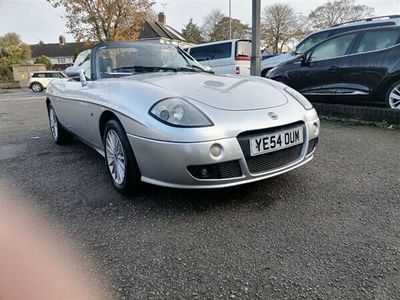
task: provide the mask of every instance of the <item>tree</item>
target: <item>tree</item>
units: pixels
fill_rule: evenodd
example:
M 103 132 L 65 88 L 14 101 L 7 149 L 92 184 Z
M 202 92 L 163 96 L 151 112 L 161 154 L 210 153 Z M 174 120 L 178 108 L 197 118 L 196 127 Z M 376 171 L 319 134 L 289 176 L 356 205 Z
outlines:
M 213 32 L 210 37 L 212 41 L 223 40 L 225 40 L 230 39 L 229 31 L 230 21 L 229 17 L 224 16 L 216 25 Z M 250 36 L 250 28 L 248 25 L 241 23 L 241 20 L 231 18 L 231 31 L 232 35 L 231 37 L 232 39 L 249 38 Z
M 52 68 L 52 64 L 50 60 L 47 56 L 43 55 L 42 55 L 38 57 L 37 57 L 34 62 L 36 64 L 43 64 L 45 65 L 47 70 L 51 70 Z
M 29 46 L 22 42 L 18 34 L 11 32 L 13 33 L 8 33 L 3 36 L 0 36 L 0 66 L 11 67 L 12 64 L 17 64 L 26 63 L 30 59 L 31 55 L 31 51 Z
M 278 53 L 282 52 L 284 46 L 292 39 L 299 39 L 306 34 L 301 16 L 297 15 L 294 9 L 287 4 L 276 3 L 269 7 L 265 7 L 263 11 L 262 28 L 262 36 L 266 41 L 273 53 Z
M 215 37 L 215 28 L 225 15 L 218 9 L 212 9 L 210 13 L 204 18 L 204 22 L 201 29 L 203 37 L 204 40 L 209 41 L 216 41 Z
M 188 24 L 186 24 L 182 30 L 182 34 L 188 42 L 198 44 L 203 42 L 203 37 L 202 39 L 201 31 L 198 25 L 194 23 L 193 24 L 193 19 L 191 18 Z
M 62 6 L 66 12 L 65 18 L 67 22 L 66 25 L 74 36 L 76 40 L 92 40 L 105 41 L 128 40 L 136 39 L 145 20 L 149 18 L 152 13 L 151 8 L 154 3 L 150 0 L 47 0 L 55 7 Z
M 309 14 L 308 18 L 314 29 L 321 29 L 333 26 L 334 25 L 350 21 L 364 18 L 369 17 L 374 13 L 374 9 L 365 5 L 357 5 L 355 0 L 333 0 L 335 1 L 330 1 L 323 5 L 319 6 Z

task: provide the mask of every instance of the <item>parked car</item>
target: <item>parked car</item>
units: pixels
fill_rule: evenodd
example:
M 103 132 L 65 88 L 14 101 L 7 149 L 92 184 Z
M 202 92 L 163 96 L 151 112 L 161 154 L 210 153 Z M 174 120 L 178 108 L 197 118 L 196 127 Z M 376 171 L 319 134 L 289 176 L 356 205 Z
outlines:
M 39 71 L 41 72 L 36 72 L 32 73 L 28 83 L 30 89 L 35 92 L 40 92 L 47 88 L 50 81 L 55 78 L 63 78 L 67 77 L 63 72 L 59 71 Z
M 265 78 L 268 71 L 282 63 L 291 60 L 297 56 L 303 54 L 316 45 L 325 40 L 338 34 L 361 29 L 376 27 L 387 26 L 400 25 L 400 15 L 393 15 L 391 16 L 386 16 L 370 18 L 348 22 L 336 25 L 327 29 L 312 33 L 302 40 L 295 48 L 292 52 L 290 52 L 272 57 L 262 61 L 261 66 L 261 76 Z
M 104 156 L 108 172 L 116 189 L 122 192 L 135 191 L 140 181 L 163 186 L 182 188 L 219 188 L 252 182 L 285 173 L 306 163 L 312 159 L 319 134 L 319 120 L 315 109 L 301 94 L 278 82 L 261 78 L 211 74 L 180 48 L 170 45 L 139 42 L 100 43 L 79 55 L 74 66 L 67 69 L 66 73 L 77 80 L 65 79 L 53 80 L 47 90 L 47 106 L 52 137 L 57 144 L 69 143 L 73 134 Z
M 280 65 L 268 73 L 268 78 L 280 81 L 288 85 L 314 100 L 327 100 L 333 102 L 348 102 L 356 100 L 366 102 L 385 103 L 388 108 L 400 109 L 400 26 L 392 26 L 390 27 L 381 27 L 359 30 L 337 35 L 321 43 L 294 59 Z
M 250 64 L 252 48 L 251 40 L 241 39 L 236 39 L 232 40 L 227 40 L 196 45 L 185 49 L 185 51 L 204 66 L 208 66 L 217 74 L 231 74 L 250 75 Z

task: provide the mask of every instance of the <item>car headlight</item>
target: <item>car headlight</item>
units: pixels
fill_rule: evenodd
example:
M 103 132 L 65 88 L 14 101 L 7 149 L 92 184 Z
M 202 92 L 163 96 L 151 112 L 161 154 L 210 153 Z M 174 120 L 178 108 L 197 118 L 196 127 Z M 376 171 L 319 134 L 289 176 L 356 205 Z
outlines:
M 181 98 L 167 98 L 160 101 L 153 105 L 149 112 L 149 114 L 158 120 L 162 122 L 172 126 L 183 127 L 203 127 L 210 126 L 214 125 L 208 117 L 199 109 L 185 100 Z
M 307 110 L 309 110 L 313 109 L 313 107 L 311 103 L 300 93 L 292 88 L 288 87 L 284 88 L 284 90 L 296 100 Z

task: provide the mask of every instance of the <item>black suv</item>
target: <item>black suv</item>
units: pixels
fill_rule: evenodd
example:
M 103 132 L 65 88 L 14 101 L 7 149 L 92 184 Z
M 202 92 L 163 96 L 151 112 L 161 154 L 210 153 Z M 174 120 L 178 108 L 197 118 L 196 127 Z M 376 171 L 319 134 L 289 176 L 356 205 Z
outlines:
M 333 37 L 320 43 L 301 55 L 273 69 L 267 74 L 268 78 L 280 81 L 292 87 L 314 101 L 344 102 L 357 101 L 370 102 L 386 104 L 388 108 L 400 109 L 400 26 L 388 26 L 386 27 L 378 27 L 348 32 Z

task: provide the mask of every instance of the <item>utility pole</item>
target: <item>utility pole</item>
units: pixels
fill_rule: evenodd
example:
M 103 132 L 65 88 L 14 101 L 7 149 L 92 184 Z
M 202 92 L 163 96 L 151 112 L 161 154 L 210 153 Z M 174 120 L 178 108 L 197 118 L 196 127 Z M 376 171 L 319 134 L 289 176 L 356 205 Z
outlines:
M 231 9 L 231 0 L 229 0 L 229 36 L 231 40 L 232 38 L 232 24 Z
M 251 72 L 250 72 L 252 76 L 261 76 L 261 63 L 260 40 L 260 26 L 261 4 L 261 0 L 252 0 L 252 44 L 251 67 Z

